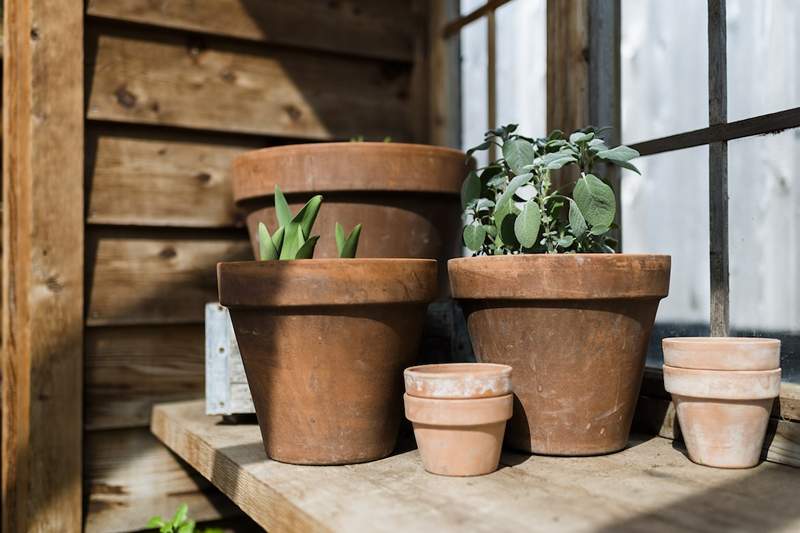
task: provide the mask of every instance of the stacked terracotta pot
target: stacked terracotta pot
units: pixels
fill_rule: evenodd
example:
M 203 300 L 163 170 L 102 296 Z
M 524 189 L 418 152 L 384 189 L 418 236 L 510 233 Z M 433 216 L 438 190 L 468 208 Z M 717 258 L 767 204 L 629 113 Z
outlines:
M 513 405 L 511 378 L 511 367 L 504 365 L 472 363 L 454 363 L 411 367 L 404 371 L 406 393 L 404 397 L 406 417 L 412 422 L 415 436 L 425 469 L 431 473 L 452 476 L 473 476 L 491 473 L 497 469 L 507 420 L 511 417 Z
M 672 394 L 682 434 L 691 460 L 702 465 L 726 468 L 748 468 L 756 465 L 759 460 L 774 399 L 780 393 L 780 341 L 773 339 L 743 338 L 672 338 L 663 340 L 665 389 Z

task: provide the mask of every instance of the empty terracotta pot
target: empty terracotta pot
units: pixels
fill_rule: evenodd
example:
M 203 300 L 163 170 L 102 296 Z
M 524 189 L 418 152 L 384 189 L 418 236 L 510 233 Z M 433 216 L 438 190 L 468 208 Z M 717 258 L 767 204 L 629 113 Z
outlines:
M 691 460 L 702 465 L 724 468 L 748 468 L 758 464 L 774 399 L 780 392 L 780 341 L 775 339 L 741 338 L 674 338 L 663 340 L 665 389 L 672 394 L 683 438 Z
M 415 436 L 425 470 L 435 474 L 451 476 L 475 476 L 491 473 L 497 469 L 507 420 L 511 417 L 513 409 L 513 398 L 511 394 L 511 368 L 505 365 L 469 363 L 416 366 L 405 370 L 406 393 L 404 397 L 406 417 L 412 422 Z
M 453 259 L 448 263 L 452 292 L 464 308 L 475 353 L 479 361 L 506 364 L 514 368 L 514 415 L 507 430 L 506 445 L 525 451 L 553 455 L 590 455 L 614 452 L 626 447 L 643 374 L 647 346 L 659 301 L 669 293 L 670 256 L 619 254 L 565 254 L 544 255 L 487 256 Z
M 268 457 L 287 463 L 326 465 L 364 462 L 388 456 L 395 446 L 402 411 L 403 369 L 415 360 L 427 306 L 436 296 L 436 262 L 422 259 L 315 259 L 311 260 L 220 263 L 218 267 L 220 303 L 229 309 Z
M 433 258 L 442 260 L 440 281 L 443 291 L 447 290 L 445 260 L 458 254 L 460 243 L 460 188 L 469 168 L 465 163 L 465 153 L 453 149 L 415 144 L 371 142 L 340 142 L 307 144 L 273 147 L 245 153 L 233 161 L 233 188 L 235 201 L 245 212 L 254 253 L 258 250 L 256 227 L 263 220 L 271 230 L 277 223 L 273 206 L 275 184 L 280 185 L 294 213 L 314 194 L 324 194 L 324 205 L 315 224 L 314 232 L 324 237 L 317 244 L 315 257 L 338 257 L 333 235 L 335 222 L 339 222 L 348 230 L 358 224 L 363 224 L 358 253 L 358 257 L 392 257 Z

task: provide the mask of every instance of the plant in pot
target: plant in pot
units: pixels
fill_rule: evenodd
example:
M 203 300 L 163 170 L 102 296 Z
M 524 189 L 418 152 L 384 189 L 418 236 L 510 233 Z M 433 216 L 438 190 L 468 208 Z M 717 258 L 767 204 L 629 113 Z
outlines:
M 259 225 L 259 260 L 218 264 L 219 302 L 229 309 L 268 457 L 279 461 L 300 464 L 343 464 L 369 461 L 387 456 L 394 448 L 402 413 L 402 370 L 415 360 L 427 305 L 437 296 L 436 261 L 428 259 L 355 259 L 361 226 L 346 235 L 338 223 L 334 232 L 338 258 L 312 259 L 318 237 L 311 234 L 323 197 L 315 195 L 295 216 L 278 188 L 274 195 L 279 227 L 271 236 L 266 225 Z
M 616 204 L 613 190 L 593 169 L 599 162 L 639 171 L 629 162 L 639 154 L 626 146 L 608 148 L 596 129 L 587 128 L 566 136 L 557 130 L 545 138 L 534 139 L 517 134 L 515 124 L 489 131 L 479 151 L 496 143 L 502 156 L 485 167 L 470 173 L 462 186 L 462 199 L 466 221 L 462 241 L 475 255 L 448 262 L 452 292 L 464 308 L 475 353 L 479 361 L 511 365 L 514 369 L 514 414 L 507 429 L 506 443 L 515 448 L 541 454 L 564 455 L 589 455 L 613 452 L 625 448 L 641 383 L 648 340 L 660 300 L 669 293 L 670 256 L 613 253 L 615 242 L 609 236 L 614 227 Z M 555 188 L 551 172 L 566 167 L 575 167 L 577 178 Z

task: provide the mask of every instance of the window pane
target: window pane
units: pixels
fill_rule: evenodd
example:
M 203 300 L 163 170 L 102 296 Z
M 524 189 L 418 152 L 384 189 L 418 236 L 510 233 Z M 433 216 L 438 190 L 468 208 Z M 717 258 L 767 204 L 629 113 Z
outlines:
M 784 381 L 800 382 L 800 256 L 800 129 L 786 131 L 778 135 L 754 137 L 733 141 L 729 144 L 729 196 L 731 315 L 731 327 L 735 335 L 776 337 L 782 339 L 782 364 Z
M 622 0 L 622 13 L 621 58 L 623 140 L 629 144 L 708 126 L 707 6 L 705 1 L 691 0 Z
M 797 30 L 800 25 L 800 3 L 796 0 L 771 0 L 767 2 L 754 2 L 750 0 L 727 0 L 727 9 L 728 103 L 729 121 L 738 120 L 800 106 L 800 36 Z
M 647 360 L 647 365 L 660 367 L 662 363 L 661 339 L 665 337 L 709 335 L 710 298 L 708 196 L 708 147 L 698 147 L 641 158 L 635 161 L 643 176 L 624 170 L 621 189 L 622 209 L 623 250 L 627 253 L 663 253 L 672 255 L 672 263 L 669 296 L 660 303 Z
M 488 124 L 487 93 L 487 23 L 485 18 L 481 18 L 464 27 L 461 32 L 461 59 L 462 119 L 462 148 L 467 149 L 481 143 Z M 475 153 L 479 166 L 485 165 L 487 161 L 486 151 Z M 472 11 L 464 7 L 471 2 L 462 2 L 462 13 Z M 483 2 L 472 2 L 476 7 Z

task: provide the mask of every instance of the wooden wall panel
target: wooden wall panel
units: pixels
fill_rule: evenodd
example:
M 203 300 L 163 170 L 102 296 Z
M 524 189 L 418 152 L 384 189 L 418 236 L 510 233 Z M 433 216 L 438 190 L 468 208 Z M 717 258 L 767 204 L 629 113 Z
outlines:
M 85 427 L 90 430 L 115 428 L 144 427 L 149 425 L 151 408 L 154 403 L 202 398 L 204 394 L 204 326 L 190 325 L 128 327 L 103 327 L 87 329 L 85 339 L 85 398 Z
M 223 131 L 314 139 L 346 138 L 362 134 L 369 138 L 390 136 L 398 140 L 410 139 L 410 66 L 403 64 L 259 46 L 205 37 L 150 31 L 144 33 L 125 28 L 107 28 L 89 38 L 88 67 L 91 71 L 88 104 L 88 118 L 137 123 L 157 124 Z
M 188 503 L 191 517 L 196 520 L 212 520 L 237 514 L 238 510 L 229 500 L 192 469 L 164 447 L 152 436 L 147 428 L 88 432 L 86 440 L 87 466 L 85 480 L 88 504 L 85 528 L 86 532 L 101 532 L 106 533 L 142 530 L 152 515 L 172 516 L 181 503 Z
M 132 233 L 123 231 L 101 230 L 91 232 L 88 240 L 87 265 L 89 272 L 89 284 L 87 325 L 158 324 L 203 323 L 204 304 L 217 299 L 216 264 L 221 261 L 252 260 L 252 250 L 244 232 L 234 235 L 185 234 L 181 232 L 170 235 L 157 232 Z
M 325 2 L 318 0 L 219 0 L 198 2 L 194 0 L 88 0 L 87 11 L 90 15 L 279 44 L 381 58 L 408 61 L 412 60 L 412 46 L 417 22 L 412 15 L 411 2 L 398 2 L 394 0 L 356 0 Z
M 91 126 L 88 136 L 90 158 L 87 162 L 88 223 L 98 224 L 198 227 L 229 227 L 243 224 L 233 205 L 230 176 L 231 160 L 239 153 L 265 146 L 267 142 L 256 138 L 184 133 L 156 128 L 106 127 Z

